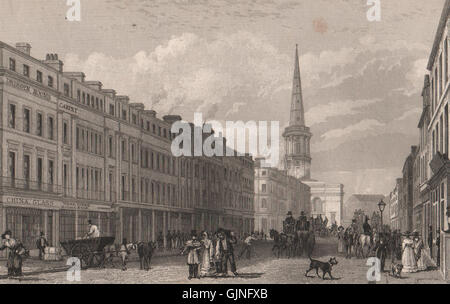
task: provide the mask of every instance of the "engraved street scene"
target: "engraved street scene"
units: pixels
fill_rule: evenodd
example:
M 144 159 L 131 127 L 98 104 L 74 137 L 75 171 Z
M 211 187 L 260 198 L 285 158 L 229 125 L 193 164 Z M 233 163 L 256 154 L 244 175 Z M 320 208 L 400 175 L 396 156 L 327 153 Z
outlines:
M 257 0 L 253 1 L 201 0 L 0 0 L 0 203 L 0 284 L 440 284 L 450 282 L 450 212 L 449 107 L 448 103 L 449 63 L 450 0 L 350 0 Z

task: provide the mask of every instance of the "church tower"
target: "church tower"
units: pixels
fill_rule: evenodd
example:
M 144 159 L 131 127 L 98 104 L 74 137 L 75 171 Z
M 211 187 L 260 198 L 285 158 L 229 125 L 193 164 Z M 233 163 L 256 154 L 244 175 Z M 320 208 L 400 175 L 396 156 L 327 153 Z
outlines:
M 302 94 L 298 48 L 298 44 L 296 47 L 294 76 L 293 80 L 292 99 L 289 125 L 284 131 L 283 135 L 285 142 L 285 154 L 284 165 L 289 175 L 293 176 L 302 180 L 311 180 L 310 168 L 311 166 L 310 147 L 310 140 L 312 136 L 310 129 L 306 127 L 304 113 L 304 108 Z

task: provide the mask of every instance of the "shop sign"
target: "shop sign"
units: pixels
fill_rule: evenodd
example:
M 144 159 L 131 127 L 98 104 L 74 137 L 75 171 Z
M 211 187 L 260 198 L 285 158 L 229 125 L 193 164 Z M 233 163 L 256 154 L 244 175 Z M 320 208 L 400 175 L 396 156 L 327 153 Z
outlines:
M 3 196 L 2 199 L 3 205 L 6 207 L 15 207 L 32 208 L 52 210 L 61 210 L 59 209 L 70 210 L 91 211 L 98 212 L 112 212 L 111 206 L 97 205 L 86 203 L 66 202 L 43 199 L 37 199 L 21 197 L 9 196 Z
M 6 84 L 17 89 L 24 91 L 32 95 L 48 101 L 52 100 L 51 99 L 51 95 L 44 91 L 31 87 L 31 86 L 21 82 L 7 78 L 6 79 Z
M 36 199 L 20 197 L 8 196 L 3 196 L 3 205 L 6 207 L 17 207 L 32 208 L 56 210 L 61 208 L 62 206 L 62 202 L 58 201 L 51 200 L 45 199 Z

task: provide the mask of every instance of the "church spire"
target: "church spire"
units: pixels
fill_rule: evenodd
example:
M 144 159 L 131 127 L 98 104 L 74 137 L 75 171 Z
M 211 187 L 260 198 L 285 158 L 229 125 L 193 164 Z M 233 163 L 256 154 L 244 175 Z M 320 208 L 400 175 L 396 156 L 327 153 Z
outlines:
M 298 44 L 296 45 L 295 62 L 295 66 L 293 82 L 292 96 L 292 100 L 290 118 L 290 126 L 305 126 L 304 110 L 302 92 L 301 81 L 300 70 L 298 50 Z

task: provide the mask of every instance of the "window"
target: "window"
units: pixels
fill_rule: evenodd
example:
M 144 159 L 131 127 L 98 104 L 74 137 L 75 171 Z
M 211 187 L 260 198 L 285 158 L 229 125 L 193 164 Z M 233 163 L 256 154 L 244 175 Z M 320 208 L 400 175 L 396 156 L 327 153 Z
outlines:
M 77 101 L 80 102 L 81 102 L 81 91 L 79 90 L 77 90 Z
M 121 144 L 122 160 L 126 160 L 126 144 L 125 140 L 122 140 Z
M 27 77 L 31 76 L 30 75 L 30 67 L 27 65 L 23 65 L 23 75 Z
M 50 140 L 54 140 L 54 121 L 53 117 L 49 116 L 48 119 L 48 136 Z
M 115 115 L 114 106 L 115 105 L 110 104 L 109 107 L 109 113 L 112 117 L 113 116 Z
M 68 124 L 67 122 L 63 122 L 63 142 L 64 144 L 68 144 Z
M 11 58 L 9 60 L 9 69 L 12 71 L 16 71 L 16 63 L 15 59 Z
M 137 118 L 136 114 L 132 114 L 132 120 L 133 124 L 137 124 Z
M 14 182 L 15 176 L 16 178 L 15 163 L 15 152 L 9 152 L 8 163 L 9 176 L 10 176 L 12 181 Z
M 131 153 L 132 161 L 134 162 L 136 161 L 135 152 L 135 144 L 132 144 L 131 147 Z
M 113 144 L 113 137 L 111 136 L 109 136 L 109 157 L 113 157 L 113 151 L 114 153 Z
M 123 120 L 127 120 L 127 114 L 126 110 L 122 110 L 122 118 Z
M 25 132 L 30 133 L 30 110 L 26 108 L 24 110 L 23 130 Z
M 64 84 L 64 95 L 67 97 L 71 96 L 70 95 L 70 88 L 69 84 L 65 83 Z
M 11 128 L 15 128 L 16 118 L 16 106 L 14 104 L 10 104 L 9 107 L 9 127 Z
M 41 71 L 37 71 L 36 74 L 36 80 L 41 83 L 43 82 L 43 76 Z
M 53 87 L 54 83 L 53 78 L 52 76 L 48 76 L 48 85 L 49 87 Z
M 82 103 L 85 104 L 86 102 L 86 95 L 83 91 L 82 96 Z
M 42 136 L 43 135 L 42 126 L 42 115 L 41 113 L 37 113 L 37 125 L 36 129 L 37 127 L 36 133 L 38 136 Z
M 39 186 L 41 186 L 43 177 L 43 159 L 41 158 L 37 158 L 37 181 Z
M 80 149 L 80 131 L 79 127 L 76 127 L 76 149 Z
M 54 181 L 54 162 L 53 160 L 49 160 L 48 163 L 48 183 L 49 185 L 53 185 Z
M 266 209 L 267 207 L 267 200 L 266 199 L 262 199 L 261 204 L 261 208 Z
M 267 190 L 267 188 L 266 184 L 262 184 L 262 190 L 261 190 L 264 194 Z
M 29 181 L 30 179 L 30 156 L 28 155 L 24 155 L 23 169 L 24 173 L 24 179 L 25 181 Z

